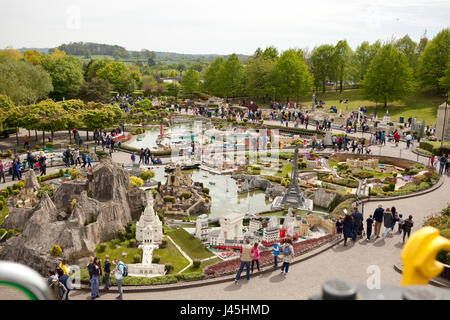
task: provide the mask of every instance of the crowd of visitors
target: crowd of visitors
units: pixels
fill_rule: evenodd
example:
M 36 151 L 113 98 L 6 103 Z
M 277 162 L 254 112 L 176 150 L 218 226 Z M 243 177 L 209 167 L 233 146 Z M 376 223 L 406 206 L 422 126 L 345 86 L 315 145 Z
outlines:
M 407 235 L 409 239 L 411 230 L 414 224 L 412 215 L 409 215 L 407 219 L 403 219 L 403 214 L 398 213 L 395 207 L 384 209 L 380 203 L 372 215 L 370 215 L 366 220 L 366 232 L 364 233 L 363 219 L 364 220 L 362 213 L 361 214 L 355 206 L 353 214 L 347 214 L 347 210 L 344 210 L 345 216 L 344 218 L 340 217 L 336 223 L 336 229 L 338 234 L 342 234 L 344 238 L 344 246 L 347 246 L 347 239 L 352 239 L 354 243 L 358 237 L 362 238 L 366 235 L 366 241 L 370 241 L 372 236 L 373 226 L 375 223 L 374 230 L 374 235 L 376 239 L 382 237 L 384 241 L 387 237 L 390 234 L 394 231 L 396 223 L 398 226 L 398 232 L 400 235 L 403 231 L 403 244 Z M 384 226 L 385 229 L 381 237 L 381 227 Z

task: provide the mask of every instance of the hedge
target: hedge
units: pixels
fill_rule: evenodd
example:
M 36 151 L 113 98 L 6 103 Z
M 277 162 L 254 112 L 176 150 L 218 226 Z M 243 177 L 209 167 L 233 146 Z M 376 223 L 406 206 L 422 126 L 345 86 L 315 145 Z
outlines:
M 420 142 L 419 148 L 427 151 L 432 153 L 434 155 L 450 154 L 450 143 L 444 143 L 441 148 L 441 142 L 429 141 L 424 141 Z
M 168 150 L 161 150 L 151 151 L 152 154 L 156 157 L 166 156 L 170 156 L 172 154 L 172 150 L 170 149 L 166 149 Z M 128 145 L 122 144 L 121 143 L 120 149 L 125 151 L 132 152 L 136 152 L 136 153 L 140 152 L 140 148 L 136 148 Z

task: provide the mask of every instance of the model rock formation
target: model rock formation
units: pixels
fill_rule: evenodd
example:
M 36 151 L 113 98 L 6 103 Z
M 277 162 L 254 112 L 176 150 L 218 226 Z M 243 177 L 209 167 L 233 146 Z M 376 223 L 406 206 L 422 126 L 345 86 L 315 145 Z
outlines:
M 63 249 L 62 257 L 68 258 L 70 263 L 80 258 L 91 255 L 98 244 L 116 238 L 117 232 L 133 219 L 139 218 L 147 201 L 145 193 L 129 183 L 129 174 L 122 168 L 107 158 L 94 168 L 92 183 L 85 179 L 65 182 L 55 191 L 52 199 L 45 192 L 35 208 L 10 208 L 10 212 L 3 225 L 13 229 L 18 228 L 22 229 L 22 235 L 10 238 L 0 253 L 0 260 L 10 260 L 25 264 L 42 273 L 54 268 L 58 257 L 51 256 L 50 252 L 53 245 L 58 245 Z M 88 197 L 88 190 L 92 190 L 93 198 Z

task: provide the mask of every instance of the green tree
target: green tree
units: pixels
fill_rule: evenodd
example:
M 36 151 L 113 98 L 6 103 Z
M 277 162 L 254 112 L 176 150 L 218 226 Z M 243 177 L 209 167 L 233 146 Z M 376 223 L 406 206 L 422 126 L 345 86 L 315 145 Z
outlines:
M 366 41 L 360 44 L 357 48 L 353 57 L 353 61 L 355 72 L 354 70 L 355 76 L 355 80 L 359 81 L 364 79 L 366 73 L 368 69 L 373 58 L 381 46 L 380 42 L 378 41 L 371 45 Z
M 45 131 L 51 131 L 51 136 L 53 139 L 54 132 L 66 129 L 67 124 L 67 120 L 70 115 L 61 105 L 57 103 L 50 99 L 46 99 L 33 106 L 33 113 L 35 113 L 39 119 L 39 121 L 35 128 L 43 131 L 43 144 L 45 144 Z
M 82 63 L 78 58 L 71 56 L 59 55 L 58 53 L 53 55 L 47 55 L 42 58 L 42 65 L 47 72 L 49 73 L 52 80 L 53 90 L 50 95 L 53 98 L 59 100 L 77 97 L 81 85 L 84 79 L 84 75 Z
M 183 93 L 191 94 L 199 90 L 200 86 L 200 73 L 192 68 L 186 72 L 184 77 L 182 80 L 181 84 L 183 91 Z
M 224 62 L 222 57 L 218 57 L 210 64 L 205 73 L 204 78 L 205 83 L 204 81 L 205 90 L 210 93 L 218 96 L 220 88 L 219 81 L 218 75 L 219 77 L 219 71 Z
M 23 106 L 15 106 L 9 110 L 6 115 L 5 123 L 8 128 L 19 128 L 24 127 L 24 123 L 25 109 Z M 19 144 L 18 135 L 18 129 L 16 132 L 16 141 L 17 145 Z
M 4 94 L 8 96 L 17 104 L 23 104 L 34 103 L 38 100 L 47 97 L 49 93 L 53 90 L 52 81 L 49 75 L 42 67 L 38 66 L 32 65 L 24 61 L 19 61 L 10 58 L 0 60 L 0 94 Z
M 247 94 L 252 97 L 258 98 L 262 98 L 264 103 L 266 97 L 270 97 L 274 87 L 273 82 L 273 74 L 275 66 L 275 60 L 271 58 L 266 57 L 262 54 L 258 56 L 256 55 L 250 59 L 247 66 L 245 70 L 247 79 L 246 88 Z
M 331 45 L 325 44 L 327 45 L 322 45 L 313 49 L 310 60 L 311 60 L 312 70 L 314 77 L 314 86 L 318 89 L 321 85 L 324 93 L 326 90 L 326 82 L 330 77 L 332 73 L 333 69 L 333 57 L 334 47 Z
M 176 82 L 172 82 L 167 85 L 167 91 L 170 96 L 174 96 L 176 98 L 178 97 L 179 89 L 179 87 Z
M 340 92 L 342 93 L 343 89 L 343 85 L 344 81 L 348 79 L 349 75 L 349 67 L 353 53 L 346 40 L 340 40 L 334 48 L 333 59 L 334 78 L 336 82 L 336 88 L 339 81 Z
M 418 53 L 417 43 L 412 40 L 409 36 L 410 35 L 405 35 L 404 37 L 394 42 L 394 47 L 405 54 L 407 57 L 409 65 L 413 70 L 415 75 L 418 65 L 419 54 Z
M 14 103 L 13 102 L 8 96 L 4 94 L 0 94 L 0 127 L 3 128 L 3 123 L 6 119 L 8 115 L 8 112 L 14 107 Z
M 276 61 L 274 71 L 274 80 L 277 88 L 277 92 L 288 101 L 290 97 L 294 97 L 296 101 L 310 91 L 313 85 L 313 76 L 308 72 L 302 52 L 298 52 L 292 49 L 283 52 L 278 60 Z
M 439 81 L 444 75 L 448 63 L 448 59 L 450 51 L 450 29 L 446 28 L 437 34 L 432 40 L 428 42 L 419 61 L 419 70 L 418 74 L 422 85 L 427 86 L 434 86 L 439 91 L 443 89 Z
M 123 62 L 112 62 L 97 71 L 97 76 L 106 80 L 114 86 L 114 90 L 118 91 L 120 93 L 126 93 L 134 91 L 137 87 L 137 81 L 139 76 L 136 72 L 132 72 Z
M 377 102 L 383 102 L 386 109 L 387 105 L 387 102 L 398 100 L 403 98 L 409 94 L 413 88 L 413 71 L 409 66 L 407 58 L 405 54 L 394 48 L 392 44 L 387 44 L 380 49 L 373 59 L 371 64 L 362 83 L 365 97 L 370 100 Z
M 112 85 L 107 81 L 101 78 L 97 78 L 95 77 L 90 80 L 83 83 L 80 89 L 80 98 L 87 102 L 88 101 L 94 101 L 106 103 L 110 101 L 111 95 Z
M 240 93 L 242 89 L 243 71 L 243 66 L 241 62 L 236 54 L 232 54 L 220 67 L 218 75 L 218 90 L 223 96 L 232 97 L 234 98 L 236 96 Z

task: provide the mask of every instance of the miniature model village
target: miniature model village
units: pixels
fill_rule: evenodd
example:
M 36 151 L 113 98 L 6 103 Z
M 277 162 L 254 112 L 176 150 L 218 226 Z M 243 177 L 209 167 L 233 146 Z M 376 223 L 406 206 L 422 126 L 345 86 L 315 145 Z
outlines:
M 336 219 L 342 216 L 345 209 L 350 209 L 351 202 L 344 200 L 360 197 L 383 197 L 426 189 L 438 180 L 434 173 L 423 166 L 408 160 L 353 154 L 316 153 L 310 146 L 315 137 L 304 137 L 300 140 L 292 135 L 279 134 L 278 139 L 287 151 L 278 150 L 271 155 L 267 150 L 272 140 L 258 133 L 231 132 L 231 138 L 219 139 L 226 132 L 211 128 L 209 134 L 204 132 L 193 140 L 193 133 L 180 134 L 175 138 L 180 150 L 187 147 L 177 139 L 189 138 L 188 151 L 202 148 L 200 159 L 193 154 L 159 167 L 164 178 L 152 179 L 138 186 L 131 181 L 139 178 L 141 172 L 159 168 L 137 164 L 129 169 L 106 158 L 86 172 L 73 171 L 44 183 L 38 180 L 33 169 L 26 172 L 24 181 L 15 184 L 10 191 L 2 193 L 9 211 L 0 228 L 15 230 L 12 236 L 3 235 L 0 259 L 11 260 L 23 263 L 43 273 L 50 269 L 62 256 L 80 265 L 97 250 L 99 245 L 117 238 L 118 233 L 131 223 L 135 222 L 135 238 L 136 248 L 142 249 L 140 258 L 128 265 L 130 275 L 152 277 L 167 274 L 167 267 L 153 260 L 155 250 L 162 250 L 165 237 L 163 225 L 184 229 L 202 242 L 205 248 L 222 260 L 236 258 L 245 238 L 259 243 L 261 250 L 270 250 L 274 243 L 290 239 L 296 242 L 336 232 Z M 225 194 L 234 190 L 237 197 L 247 194 L 248 210 L 219 211 L 227 208 L 213 207 L 219 193 Z M 255 150 L 263 150 L 252 163 L 251 154 L 237 154 L 232 158 L 207 152 L 217 148 L 218 143 L 220 149 L 256 146 Z M 251 192 L 264 195 L 267 208 L 264 212 L 251 212 L 250 207 L 256 204 Z M 204 182 L 194 181 L 192 170 L 193 165 L 208 180 Z M 54 255 L 53 246 L 58 246 L 63 252 Z M 215 184 L 212 176 L 227 179 Z M 323 140 L 330 140 L 332 134 L 327 132 Z M 240 135 L 247 137 L 239 142 Z

